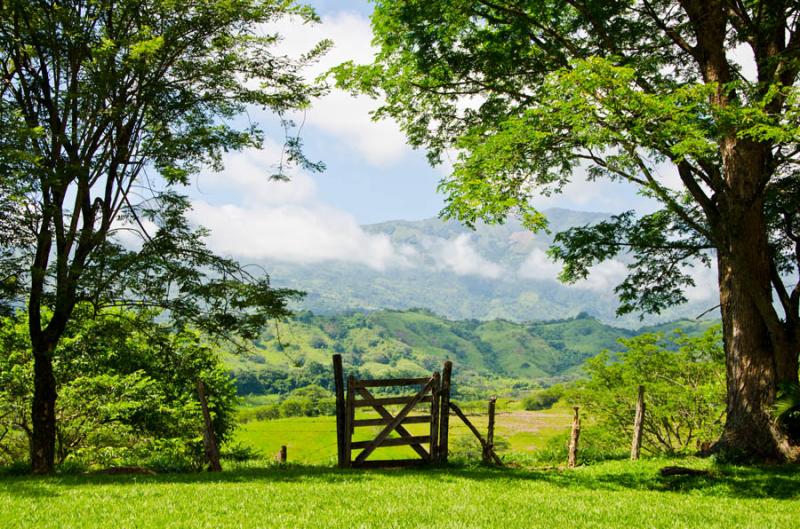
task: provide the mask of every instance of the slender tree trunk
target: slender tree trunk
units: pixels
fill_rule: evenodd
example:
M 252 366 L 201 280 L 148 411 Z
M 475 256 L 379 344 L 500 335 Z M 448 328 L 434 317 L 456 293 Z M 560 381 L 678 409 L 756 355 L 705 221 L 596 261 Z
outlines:
M 57 397 L 56 382 L 53 370 L 52 354 L 48 350 L 42 351 L 34 348 L 34 393 L 32 407 L 32 431 L 30 451 L 32 471 L 37 474 L 48 474 L 54 471 L 56 430 L 55 406 Z

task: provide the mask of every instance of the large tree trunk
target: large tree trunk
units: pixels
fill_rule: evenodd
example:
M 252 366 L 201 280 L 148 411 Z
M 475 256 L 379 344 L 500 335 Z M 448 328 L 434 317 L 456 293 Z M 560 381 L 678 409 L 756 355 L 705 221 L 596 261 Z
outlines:
M 31 459 L 32 471 L 37 474 L 50 474 L 54 469 L 56 426 L 55 406 L 57 395 L 55 377 L 53 371 L 52 353 L 48 350 L 38 351 L 34 347 L 34 394 L 32 408 L 32 420 L 33 430 L 31 440 Z
M 727 376 L 727 416 L 723 434 L 717 445 L 718 452 L 729 460 L 750 461 L 781 461 L 794 458 L 794 450 L 777 424 L 772 412 L 779 383 L 797 381 L 797 353 L 791 346 L 783 324 L 775 311 L 772 300 L 771 265 L 762 195 L 758 182 L 764 168 L 762 152 L 751 144 L 749 149 L 727 151 L 726 176 L 733 189 L 721 205 L 721 217 L 717 232 L 721 239 L 718 250 L 719 284 Z

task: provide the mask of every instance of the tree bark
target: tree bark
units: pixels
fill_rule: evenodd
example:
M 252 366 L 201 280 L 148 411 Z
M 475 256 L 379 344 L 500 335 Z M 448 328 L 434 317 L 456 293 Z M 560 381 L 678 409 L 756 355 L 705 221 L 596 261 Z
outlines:
M 32 407 L 32 431 L 30 451 L 32 473 L 38 474 L 48 474 L 53 472 L 55 456 L 56 426 L 55 407 L 57 395 L 56 388 L 56 382 L 53 370 L 52 354 L 46 350 L 42 351 L 34 348 L 34 393 Z
M 716 447 L 717 451 L 729 460 L 750 461 L 780 461 L 796 458 L 796 452 L 778 426 L 772 412 L 778 385 L 785 382 L 798 383 L 797 351 L 791 347 L 786 330 L 774 307 L 772 300 L 771 265 L 763 205 L 763 193 L 759 182 L 765 170 L 763 154 L 759 156 L 759 150 L 739 145 L 722 151 L 730 191 L 720 204 L 721 222 L 717 232 L 721 235 L 717 258 L 719 273 L 720 298 L 727 377 L 727 411 L 724 431 Z

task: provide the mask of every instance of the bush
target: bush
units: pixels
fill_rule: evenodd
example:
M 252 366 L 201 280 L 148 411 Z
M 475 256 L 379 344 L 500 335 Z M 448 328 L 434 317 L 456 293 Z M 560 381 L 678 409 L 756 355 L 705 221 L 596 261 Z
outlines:
M 666 337 L 660 333 L 640 335 L 634 338 L 619 340 L 627 350 L 612 354 L 606 351 L 586 362 L 585 369 L 590 378 L 574 395 L 597 420 L 594 429 L 604 429 L 612 438 L 630 440 L 639 385 L 644 385 L 646 408 L 642 448 L 645 453 L 669 455 L 694 452 L 701 443 L 717 439 L 721 432 L 725 409 L 725 368 L 719 328 L 715 327 L 702 336 L 695 338 L 687 337 L 678 331 Z
M 455 460 L 482 460 L 482 446 L 475 436 L 470 433 L 469 434 L 461 435 L 451 438 L 449 442 L 449 452 Z M 499 455 L 509 449 L 510 445 L 508 441 L 504 438 L 495 434 L 494 445 L 495 452 Z
M 61 466 L 153 466 L 160 470 L 201 468 L 204 458 L 201 435 L 203 420 L 197 396 L 196 381 L 201 378 L 206 385 L 213 426 L 219 442 L 224 443 L 234 427 L 235 389 L 218 355 L 191 330 L 175 330 L 156 323 L 154 314 L 117 311 L 95 314 L 89 307 L 78 306 L 75 317 L 56 351 L 54 367 L 58 382 L 56 463 Z M 26 459 L 29 440 L 26 434 L 32 399 L 32 361 L 26 326 L 27 316 L 22 314 L 0 321 L 0 432 L 7 429 L 11 434 L 0 438 L 0 465 Z
M 523 399 L 523 406 L 525 410 L 536 411 L 549 409 L 565 395 L 565 387 L 559 383 L 548 388 L 537 390 L 533 392 Z
M 629 453 L 626 449 L 626 445 L 603 429 L 586 428 L 581 431 L 578 445 L 577 464 L 590 464 L 613 459 L 625 459 L 629 457 Z M 548 465 L 558 466 L 565 465 L 568 460 L 568 450 L 570 433 L 566 431 L 549 439 L 542 448 L 526 453 L 511 453 L 503 456 L 507 461 L 522 464 Z

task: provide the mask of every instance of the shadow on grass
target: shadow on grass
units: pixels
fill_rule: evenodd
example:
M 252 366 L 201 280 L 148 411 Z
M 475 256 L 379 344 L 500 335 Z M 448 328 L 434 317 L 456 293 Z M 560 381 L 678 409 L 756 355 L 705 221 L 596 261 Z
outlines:
M 386 470 L 342 470 L 330 467 L 293 465 L 238 469 L 215 473 L 162 474 L 153 476 L 131 475 L 65 475 L 50 477 L 22 476 L 0 478 L 0 494 L 39 497 L 57 496 L 64 488 L 96 485 L 135 486 L 150 484 L 224 484 L 269 482 L 274 483 L 327 483 L 331 484 L 414 478 L 421 488 L 434 483 L 456 485 L 464 480 L 503 483 L 531 481 L 574 491 L 611 491 L 632 490 L 671 493 L 687 493 L 730 498 L 749 498 L 800 499 L 800 465 L 773 467 L 743 467 L 711 466 L 709 476 L 681 476 L 661 477 L 657 471 L 663 464 L 642 461 L 638 463 L 625 463 L 599 464 L 571 470 L 535 470 L 452 465 L 444 467 Z

